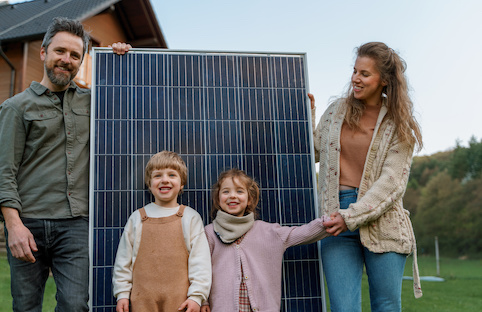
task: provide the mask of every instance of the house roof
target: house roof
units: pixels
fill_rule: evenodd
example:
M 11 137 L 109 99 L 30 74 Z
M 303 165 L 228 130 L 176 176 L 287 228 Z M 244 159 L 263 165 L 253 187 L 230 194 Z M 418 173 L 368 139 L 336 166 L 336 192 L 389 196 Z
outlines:
M 134 47 L 167 47 L 167 45 L 149 0 L 35 0 L 31 1 L 13 4 L 6 4 L 0 5 L 0 42 L 6 42 L 41 39 L 45 33 L 53 18 L 59 16 L 75 19 L 83 21 L 107 9 L 112 9 L 119 19 L 127 37 L 127 42 L 131 43 Z

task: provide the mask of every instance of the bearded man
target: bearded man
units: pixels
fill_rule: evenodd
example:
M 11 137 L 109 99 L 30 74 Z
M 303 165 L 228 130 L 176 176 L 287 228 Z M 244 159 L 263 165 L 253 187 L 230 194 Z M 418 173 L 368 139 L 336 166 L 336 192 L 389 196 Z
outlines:
M 41 82 L 34 82 L 24 91 L 5 101 L 0 107 L 0 198 L 1 216 L 5 221 L 5 231 L 7 239 L 7 253 L 11 274 L 11 289 L 13 300 L 13 311 L 41 311 L 45 284 L 51 269 L 57 289 L 57 311 L 88 311 L 89 262 L 88 235 L 89 132 L 90 128 L 91 100 L 90 90 L 80 88 L 72 81 L 77 74 L 89 45 L 90 37 L 79 21 L 62 18 L 55 18 L 45 34 L 41 48 L 40 57 L 44 64 L 44 73 Z M 122 43 L 120 51 L 113 50 L 118 54 L 124 54 L 131 47 Z

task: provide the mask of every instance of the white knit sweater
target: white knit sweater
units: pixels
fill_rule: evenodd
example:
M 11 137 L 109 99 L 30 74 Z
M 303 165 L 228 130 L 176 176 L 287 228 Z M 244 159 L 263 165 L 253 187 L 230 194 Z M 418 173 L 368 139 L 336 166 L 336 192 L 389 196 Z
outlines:
M 416 242 L 408 211 L 403 208 L 402 199 L 405 192 L 410 170 L 413 151 L 413 147 L 407 143 L 399 141 L 393 121 L 385 118 L 387 111 L 386 106 L 382 106 L 377 121 L 373 137 L 367 155 L 359 190 L 357 202 L 350 205 L 348 209 L 340 209 L 339 196 L 340 146 L 340 136 L 345 114 L 341 107 L 341 101 L 337 101 L 329 106 L 321 118 L 319 123 L 314 132 L 315 159 L 320 162 L 318 187 L 320 214 L 330 214 L 338 211 L 343 217 L 348 228 L 352 231 L 359 228 L 361 243 L 371 251 L 376 253 L 393 252 L 404 254 L 414 253 L 413 269 L 414 279 L 414 293 L 417 298 L 422 295 L 420 286 L 416 253 Z M 312 109 L 312 115 L 314 127 L 315 109 Z

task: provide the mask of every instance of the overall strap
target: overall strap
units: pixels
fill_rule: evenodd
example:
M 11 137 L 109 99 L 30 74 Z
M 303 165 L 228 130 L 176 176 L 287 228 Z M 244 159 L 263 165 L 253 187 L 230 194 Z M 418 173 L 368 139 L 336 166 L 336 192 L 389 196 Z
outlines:
M 144 221 L 148 219 L 147 215 L 143 206 L 142 208 L 138 209 L 141 216 L 141 221 Z
M 184 205 L 180 205 L 178 212 L 175 214 L 179 217 L 182 217 L 184 212 L 185 207 Z

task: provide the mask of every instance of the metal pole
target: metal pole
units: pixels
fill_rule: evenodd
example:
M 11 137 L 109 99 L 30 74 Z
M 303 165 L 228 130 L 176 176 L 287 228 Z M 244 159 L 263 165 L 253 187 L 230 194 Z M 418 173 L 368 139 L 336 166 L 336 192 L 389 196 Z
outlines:
M 438 238 L 439 237 L 435 236 L 435 249 L 436 265 L 436 269 L 437 275 L 435 276 L 439 277 L 440 275 L 439 255 L 439 249 Z

